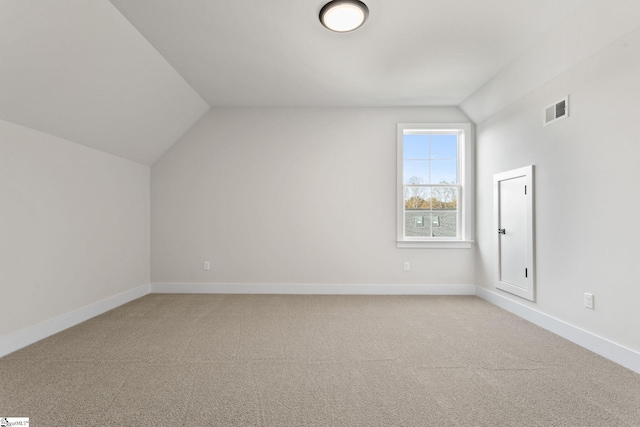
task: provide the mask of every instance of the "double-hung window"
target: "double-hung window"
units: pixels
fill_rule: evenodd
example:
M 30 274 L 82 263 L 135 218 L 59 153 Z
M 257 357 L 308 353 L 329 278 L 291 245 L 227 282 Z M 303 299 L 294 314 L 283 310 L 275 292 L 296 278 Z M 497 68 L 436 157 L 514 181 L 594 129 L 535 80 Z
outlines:
M 467 123 L 436 124 L 432 123 L 398 123 L 397 156 L 398 173 L 397 182 L 398 202 L 397 227 L 397 246 L 401 248 L 470 248 L 472 243 L 473 223 L 473 188 L 472 179 L 473 173 L 472 140 L 471 125 Z

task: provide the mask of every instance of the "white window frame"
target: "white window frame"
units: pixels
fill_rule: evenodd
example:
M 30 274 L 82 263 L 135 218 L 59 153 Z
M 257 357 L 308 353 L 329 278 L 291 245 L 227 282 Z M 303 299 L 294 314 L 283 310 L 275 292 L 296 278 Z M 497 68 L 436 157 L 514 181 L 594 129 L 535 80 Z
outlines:
M 397 123 L 397 248 L 472 248 L 474 233 L 474 202 L 475 198 L 474 169 L 474 138 L 472 123 Z M 458 144 L 458 166 L 459 181 L 457 185 L 459 192 L 458 201 L 459 205 L 458 228 L 458 234 L 457 238 L 429 237 L 406 237 L 404 231 L 405 224 L 404 185 L 403 175 L 404 161 L 404 149 L 403 145 L 405 133 L 423 133 L 427 134 L 450 133 L 459 133 Z

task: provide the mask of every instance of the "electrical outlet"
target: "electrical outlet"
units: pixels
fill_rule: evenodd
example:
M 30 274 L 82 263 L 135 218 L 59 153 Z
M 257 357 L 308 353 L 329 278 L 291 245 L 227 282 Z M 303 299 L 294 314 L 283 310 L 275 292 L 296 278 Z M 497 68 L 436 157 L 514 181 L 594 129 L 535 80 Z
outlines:
M 404 271 L 409 271 L 410 269 L 410 264 L 407 260 L 405 263 L 404 261 Z
M 586 308 L 590 309 L 594 309 L 594 295 L 590 293 L 585 293 L 584 296 L 584 303 Z
M 204 267 L 203 267 L 205 271 L 209 271 L 210 269 L 210 262 L 208 261 L 204 261 Z

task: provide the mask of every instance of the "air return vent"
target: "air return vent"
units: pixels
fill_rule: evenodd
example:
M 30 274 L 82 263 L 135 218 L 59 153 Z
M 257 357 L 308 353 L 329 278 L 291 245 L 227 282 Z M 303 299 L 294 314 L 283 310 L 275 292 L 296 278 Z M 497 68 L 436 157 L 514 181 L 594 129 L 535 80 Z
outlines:
M 557 121 L 568 117 L 569 113 L 568 96 L 548 106 L 544 109 L 543 116 L 543 125 L 546 126 Z

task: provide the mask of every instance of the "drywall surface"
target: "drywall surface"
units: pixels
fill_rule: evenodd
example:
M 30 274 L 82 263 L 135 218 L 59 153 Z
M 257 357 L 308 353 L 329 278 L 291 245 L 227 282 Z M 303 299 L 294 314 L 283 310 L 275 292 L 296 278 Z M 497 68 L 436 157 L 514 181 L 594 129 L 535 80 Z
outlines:
M 532 164 L 536 167 L 535 176 L 537 284 L 537 303 L 531 303 L 497 290 L 512 299 L 633 350 L 640 351 L 640 282 L 638 275 L 640 229 L 637 225 L 640 209 L 636 188 L 640 180 L 638 129 L 637 123 L 640 113 L 640 28 L 600 51 L 477 126 L 477 284 L 490 290 L 494 289 L 493 174 Z M 566 96 L 570 96 L 570 116 L 546 127 L 542 126 L 542 108 Z M 585 309 L 583 300 L 585 291 L 595 295 L 595 310 Z
M 149 283 L 149 167 L 7 122 L 0 120 L 0 292 L 2 304 L 2 320 L 0 324 L 0 337 L 6 336 L 142 285 Z
M 152 283 L 221 283 L 376 284 L 474 284 L 474 249 L 396 249 L 396 123 L 401 122 L 463 122 L 469 120 L 456 107 L 438 108 L 212 109 L 152 167 Z M 411 271 L 403 271 L 403 261 L 411 262 Z M 204 260 L 211 261 L 211 271 L 203 270 Z
M 480 123 L 508 105 L 525 96 L 549 80 L 561 74 L 603 48 L 632 31 L 640 25 L 640 3 L 636 0 L 584 0 L 576 9 L 546 35 L 535 43 L 525 52 L 505 67 L 463 102 L 460 107 L 474 122 Z
M 3 0 L 0 16 L 0 79 L 3 83 L 0 93 L 0 118 L 150 166 L 208 110 L 209 106 L 182 77 L 109 1 L 86 1 L 82 0 L 42 1 Z

